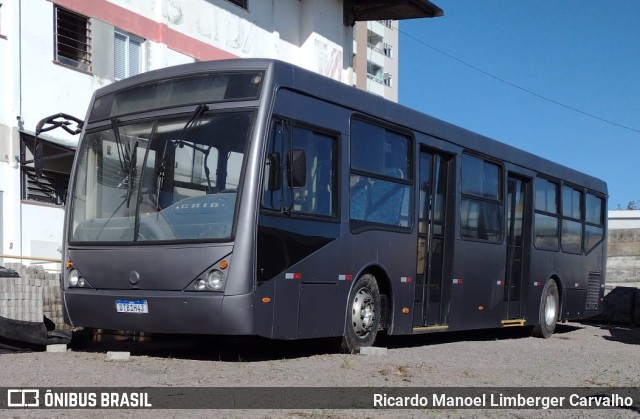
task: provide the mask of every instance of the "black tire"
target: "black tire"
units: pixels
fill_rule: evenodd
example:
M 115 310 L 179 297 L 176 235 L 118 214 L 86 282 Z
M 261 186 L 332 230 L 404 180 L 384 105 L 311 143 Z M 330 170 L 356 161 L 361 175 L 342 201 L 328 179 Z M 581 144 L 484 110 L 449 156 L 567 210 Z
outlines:
M 357 353 L 361 347 L 373 346 L 380 323 L 381 307 L 381 302 L 379 289 L 375 277 L 369 274 L 365 274 L 357 281 L 351 290 L 347 303 L 345 330 L 344 336 L 342 342 L 342 349 L 348 353 Z
M 542 293 L 539 314 L 539 324 L 533 327 L 532 336 L 543 338 L 548 338 L 552 336 L 555 330 L 560 308 L 560 302 L 558 286 L 555 280 L 551 279 L 546 283 Z

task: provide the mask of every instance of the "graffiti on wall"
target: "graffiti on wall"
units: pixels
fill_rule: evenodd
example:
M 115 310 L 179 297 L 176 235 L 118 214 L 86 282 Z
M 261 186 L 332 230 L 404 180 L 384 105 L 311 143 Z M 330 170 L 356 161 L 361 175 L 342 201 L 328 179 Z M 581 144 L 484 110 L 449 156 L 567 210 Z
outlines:
M 316 72 L 323 75 L 339 81 L 341 81 L 343 64 L 343 53 L 342 48 L 335 44 L 325 40 L 316 38 L 314 43 L 315 51 L 315 57 L 317 65 Z

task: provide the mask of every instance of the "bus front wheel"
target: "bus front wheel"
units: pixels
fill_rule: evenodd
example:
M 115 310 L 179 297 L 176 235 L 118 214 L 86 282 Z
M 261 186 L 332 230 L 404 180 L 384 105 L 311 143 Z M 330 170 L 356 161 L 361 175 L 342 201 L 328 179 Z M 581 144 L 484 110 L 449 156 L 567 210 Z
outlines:
M 379 289 L 374 275 L 364 274 L 356 283 L 351 290 L 348 300 L 346 318 L 345 333 L 342 343 L 342 348 L 345 352 L 352 353 L 357 353 L 360 348 L 373 345 L 380 324 L 381 306 L 381 301 Z
M 559 293 L 556 281 L 550 278 L 546 283 L 542 293 L 539 315 L 539 324 L 534 327 L 532 334 L 537 337 L 544 338 L 549 338 L 554 333 L 558 317 L 560 303 L 559 298 Z

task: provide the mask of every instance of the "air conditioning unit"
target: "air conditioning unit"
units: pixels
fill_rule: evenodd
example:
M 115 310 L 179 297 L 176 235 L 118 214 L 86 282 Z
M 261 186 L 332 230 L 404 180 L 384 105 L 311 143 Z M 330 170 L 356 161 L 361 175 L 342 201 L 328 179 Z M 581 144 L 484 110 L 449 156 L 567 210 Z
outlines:
M 388 57 L 392 57 L 392 51 L 393 49 L 391 45 L 387 43 L 384 43 L 383 47 L 384 55 Z

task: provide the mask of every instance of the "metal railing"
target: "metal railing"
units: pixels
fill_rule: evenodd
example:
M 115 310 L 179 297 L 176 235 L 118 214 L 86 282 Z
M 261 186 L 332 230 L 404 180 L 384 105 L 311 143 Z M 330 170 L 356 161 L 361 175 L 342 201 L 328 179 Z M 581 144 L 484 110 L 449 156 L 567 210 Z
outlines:
M 7 258 L 5 259 L 10 259 L 27 260 L 45 262 L 58 263 L 62 263 L 62 260 L 58 258 L 37 257 L 27 256 L 9 255 L 7 254 L 0 254 L 0 259 Z

